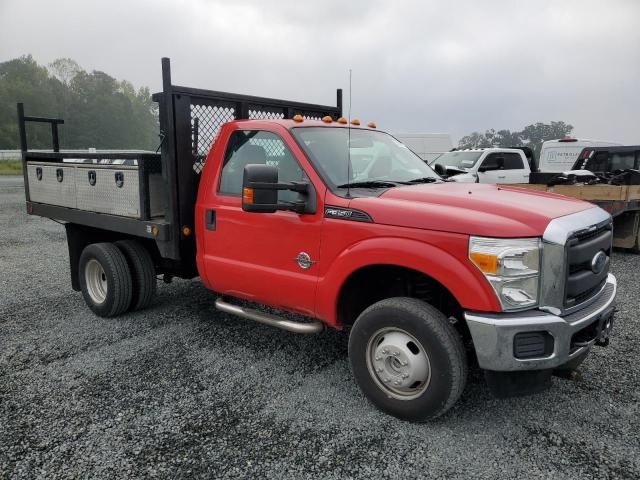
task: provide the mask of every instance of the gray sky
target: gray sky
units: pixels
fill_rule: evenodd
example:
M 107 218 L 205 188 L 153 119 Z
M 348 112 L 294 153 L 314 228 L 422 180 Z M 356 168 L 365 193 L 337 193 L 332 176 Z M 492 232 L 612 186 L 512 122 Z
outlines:
M 30 52 L 39 63 L 47 64 L 59 57 L 73 57 L 85 70 L 101 70 L 139 86 L 148 85 L 155 91 L 160 89 L 160 56 L 171 56 L 174 84 L 333 105 L 336 87 L 348 88 L 348 69 L 353 69 L 353 116 L 365 121 L 376 120 L 380 128 L 388 131 L 451 133 L 455 140 L 471 131 L 492 128 L 517 130 L 536 121 L 562 120 L 575 125 L 575 136 L 628 143 L 640 143 L 640 0 L 584 1 L 432 1 L 324 0 L 315 2 L 295 0 L 272 1 L 162 0 L 93 1 L 81 0 L 0 0 L 0 62 Z

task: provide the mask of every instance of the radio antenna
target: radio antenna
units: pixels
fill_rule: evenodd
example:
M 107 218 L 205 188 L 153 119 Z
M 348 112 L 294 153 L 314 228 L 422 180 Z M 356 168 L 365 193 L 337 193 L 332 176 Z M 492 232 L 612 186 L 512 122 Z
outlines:
M 351 175 L 350 168 L 351 170 L 350 151 L 351 148 L 350 143 L 351 115 L 352 89 L 352 71 L 353 70 L 349 69 L 349 96 L 348 119 L 348 135 L 347 154 L 348 152 L 347 161 L 347 198 L 351 197 L 350 196 L 350 185 Z

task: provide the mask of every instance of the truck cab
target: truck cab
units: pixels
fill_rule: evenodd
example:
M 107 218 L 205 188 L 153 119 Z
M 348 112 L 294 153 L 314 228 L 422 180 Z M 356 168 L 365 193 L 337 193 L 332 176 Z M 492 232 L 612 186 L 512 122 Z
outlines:
M 435 160 L 432 165 L 438 172 L 452 181 L 464 183 L 513 184 L 528 182 L 531 171 L 528 161 L 523 150 L 512 148 L 484 148 L 482 149 L 473 149 L 457 150 L 445 153 Z
M 617 280 L 609 273 L 612 231 L 611 215 L 593 204 L 544 192 L 527 192 L 513 187 L 446 182 L 411 150 L 371 122 L 366 125 L 342 117 L 340 91 L 333 107 L 174 86 L 170 80 L 168 60 L 163 60 L 164 91 L 153 96 L 160 103 L 161 155 L 132 155 L 128 165 L 108 162 L 127 155 L 90 155 L 90 159 L 69 158 L 55 147 L 53 152 L 31 152 L 26 145 L 25 121 L 49 122 L 57 126 L 62 120 L 25 116 L 21 104 L 19 112 L 27 212 L 64 222 L 68 239 L 72 288 L 81 291 L 87 305 L 97 316 L 110 317 L 146 307 L 154 299 L 156 275 L 196 277 L 212 292 L 212 308 L 294 333 L 317 334 L 329 327 L 349 334 L 349 359 L 355 380 L 370 401 L 381 410 L 407 420 L 424 421 L 446 413 L 463 393 L 470 362 L 484 370 L 489 386 L 497 393 L 531 393 L 547 386 L 553 372 L 575 370 L 594 345 L 607 345 L 613 322 Z M 509 151 L 479 152 L 478 175 L 505 167 Z

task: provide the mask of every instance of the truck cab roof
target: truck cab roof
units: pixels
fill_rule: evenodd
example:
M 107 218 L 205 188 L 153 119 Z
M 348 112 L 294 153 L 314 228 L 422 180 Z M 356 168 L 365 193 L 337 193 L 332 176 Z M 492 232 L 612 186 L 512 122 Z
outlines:
M 515 153 L 522 152 L 522 149 L 518 148 L 496 147 L 489 147 L 485 148 L 460 149 L 454 150 L 455 151 L 478 152 L 498 153 L 503 152 L 507 152 L 505 153 L 511 152 Z

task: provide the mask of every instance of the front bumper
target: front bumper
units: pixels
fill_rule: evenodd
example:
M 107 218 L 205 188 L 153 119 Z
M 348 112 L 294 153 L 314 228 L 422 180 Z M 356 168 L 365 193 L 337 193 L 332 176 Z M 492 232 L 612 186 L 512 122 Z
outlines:
M 609 273 L 604 287 L 590 304 L 581 309 L 563 317 L 536 310 L 514 313 L 489 314 L 465 312 L 465 318 L 471 334 L 480 367 L 487 370 L 505 371 L 539 370 L 556 368 L 587 352 L 602 334 L 607 334 L 613 318 L 614 302 L 617 290 L 617 283 L 615 277 Z M 540 331 L 548 340 L 548 349 L 540 356 L 533 358 L 517 358 L 516 335 L 524 335 Z M 600 327 L 606 323 L 608 327 L 606 332 L 602 332 Z

